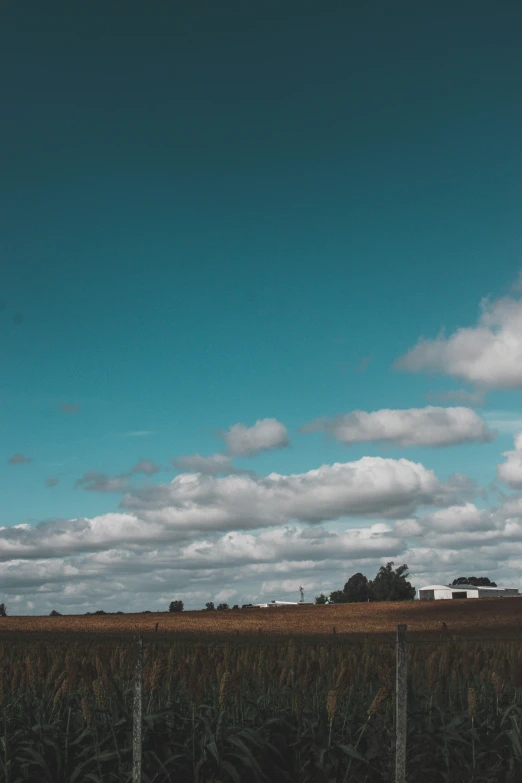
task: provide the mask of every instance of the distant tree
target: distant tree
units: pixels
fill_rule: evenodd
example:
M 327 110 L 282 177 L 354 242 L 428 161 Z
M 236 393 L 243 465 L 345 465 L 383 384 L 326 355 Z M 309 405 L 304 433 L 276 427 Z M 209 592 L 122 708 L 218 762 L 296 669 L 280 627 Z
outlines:
M 169 605 L 169 612 L 178 612 L 183 611 L 184 607 L 184 604 L 182 600 L 173 600 Z
M 232 608 L 233 610 L 237 610 L 239 609 L 239 605 L 237 604 L 235 604 Z
M 369 597 L 368 579 L 362 573 L 356 573 L 349 578 L 342 590 L 337 590 L 332 592 L 329 597 L 329 603 L 346 603 L 367 601 Z
M 117 611 L 116 614 L 124 614 L 124 612 L 122 611 Z
M 0 617 L 7 617 L 7 608 L 6 608 L 4 603 L 0 603 Z
M 346 603 L 347 599 L 346 595 L 343 590 L 337 590 L 331 592 L 329 598 L 329 602 L 337 604 L 338 603 Z
M 254 607 L 253 606 L 253 604 L 249 603 L 245 604 L 243 604 L 241 608 L 243 609 L 248 608 Z
M 211 601 L 206 603 L 206 610 L 215 610 L 215 606 L 213 602 Z
M 226 603 L 221 603 L 217 605 L 217 610 L 227 610 L 230 608 L 228 604 Z
M 347 602 L 365 602 L 369 599 L 368 588 L 368 578 L 359 572 L 350 577 L 348 581 L 344 586 L 343 591 L 347 599 Z
M 322 593 L 318 596 L 316 596 L 315 600 L 315 604 L 319 604 L 323 605 L 328 603 L 328 597 Z
M 408 566 L 404 564 L 394 569 L 392 567 L 395 563 L 389 561 L 386 566 L 381 566 L 374 580 L 368 583 L 368 596 L 371 601 L 391 601 L 410 600 L 414 598 L 416 591 L 414 587 L 407 581 L 408 574 Z
M 53 609 L 50 613 L 50 616 L 61 616 L 61 613 Z
M 98 610 L 93 613 L 96 615 L 103 615 L 108 614 L 103 610 Z
M 454 580 L 452 584 L 453 586 L 465 584 L 468 584 L 476 586 L 480 586 L 497 587 L 496 583 L 490 581 L 488 577 L 460 577 Z

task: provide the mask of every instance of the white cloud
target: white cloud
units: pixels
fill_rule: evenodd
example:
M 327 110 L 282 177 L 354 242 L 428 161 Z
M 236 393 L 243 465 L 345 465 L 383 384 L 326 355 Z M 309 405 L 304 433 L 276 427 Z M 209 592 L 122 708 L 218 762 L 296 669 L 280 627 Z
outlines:
M 178 535 L 165 521 L 156 523 L 132 514 L 108 514 L 88 520 L 55 520 L 32 527 L 26 524 L 0 530 L 0 571 L 6 605 L 14 604 L 20 614 L 33 613 L 28 601 L 33 601 L 35 612 L 47 614 L 53 608 L 66 613 L 92 611 L 96 609 L 134 611 L 146 608 L 166 610 L 171 599 L 180 598 L 187 608 L 202 608 L 207 601 L 241 603 L 273 599 L 296 600 L 299 586 L 304 585 L 307 599 L 342 586 L 351 574 L 362 570 L 370 579 L 387 560 L 409 564 L 412 582 L 416 587 L 435 582 L 448 583 L 459 575 L 487 575 L 500 584 L 520 586 L 519 572 L 522 561 L 522 498 L 511 498 L 509 502 L 494 509 L 480 509 L 470 502 L 436 509 L 421 516 L 407 516 L 392 522 L 359 520 L 353 528 L 339 522 L 311 528 L 302 523 L 289 522 L 256 532 L 252 530 L 231 530 L 224 533 L 188 531 L 188 536 Z
M 506 457 L 506 461 L 497 467 L 497 479 L 503 482 L 512 488 L 522 488 L 522 431 L 514 439 L 514 450 L 503 452 L 502 456 Z
M 237 473 L 238 469 L 234 468 L 231 457 L 218 453 L 206 457 L 196 453 L 197 454 L 182 456 L 171 460 L 173 466 L 180 470 L 193 473 L 199 473 L 209 475 Z
M 221 434 L 227 446 L 228 453 L 235 456 L 253 456 L 261 452 L 285 447 L 289 445 L 289 441 L 286 427 L 280 422 L 273 418 L 266 418 L 258 421 L 250 428 L 240 422 L 230 427 L 228 431 Z
M 487 299 L 482 300 L 480 317 L 476 326 L 457 329 L 449 338 L 441 335 L 435 339 L 422 339 L 405 355 L 399 358 L 395 363 L 396 368 L 417 372 L 421 371 L 438 372 L 457 377 L 486 388 L 499 388 L 503 389 L 522 388 L 522 300 L 509 297 L 505 297 L 491 302 Z
M 176 529 L 209 530 L 244 529 L 272 526 L 296 519 L 314 524 L 348 515 L 392 517 L 408 514 L 419 505 L 444 504 L 456 494 L 473 494 L 474 488 L 460 476 L 455 476 L 446 484 L 440 483 L 433 472 L 422 465 L 405 459 L 394 460 L 377 457 L 365 457 L 357 461 L 323 466 L 303 474 L 285 475 L 274 473 L 264 477 L 246 475 L 217 478 L 200 474 L 181 474 L 169 484 L 147 487 L 127 493 L 121 501 L 122 507 L 148 520 L 165 524 Z
M 324 417 L 304 426 L 303 431 L 321 431 L 330 433 L 336 439 L 348 445 L 355 443 L 372 441 L 393 443 L 404 446 L 422 446 L 439 447 L 475 441 L 488 442 L 494 439 L 495 435 L 475 412 L 466 407 L 452 407 L 446 408 L 430 406 L 424 408 L 400 409 L 382 409 L 374 412 L 356 411 L 329 419 Z

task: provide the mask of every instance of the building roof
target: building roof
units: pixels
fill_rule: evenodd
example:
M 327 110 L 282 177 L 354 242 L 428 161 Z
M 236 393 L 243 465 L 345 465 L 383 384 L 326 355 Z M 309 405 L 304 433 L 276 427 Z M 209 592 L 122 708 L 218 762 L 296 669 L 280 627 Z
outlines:
M 485 590 L 491 590 L 495 591 L 502 590 L 512 590 L 518 588 L 495 587 L 483 586 L 479 586 L 467 584 L 457 585 L 429 585 L 418 589 L 421 590 L 432 590 L 439 589 L 455 591 L 468 590 L 478 590 L 476 589 Z
M 420 590 L 432 590 L 439 589 L 446 590 L 450 589 L 455 589 L 457 588 L 452 588 L 446 585 L 443 585 L 437 584 L 435 585 L 430 585 L 420 588 Z
M 469 589 L 492 590 L 507 590 L 518 589 L 516 588 L 505 587 L 499 586 L 494 587 L 488 586 L 478 586 L 467 584 L 463 584 L 461 585 L 451 586 L 451 589 L 458 589 L 462 588 Z

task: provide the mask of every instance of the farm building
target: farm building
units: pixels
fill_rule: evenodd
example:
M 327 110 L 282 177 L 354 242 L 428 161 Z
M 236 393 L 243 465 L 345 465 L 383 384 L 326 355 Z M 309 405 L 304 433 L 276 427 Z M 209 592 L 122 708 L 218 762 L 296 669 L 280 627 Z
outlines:
M 519 595 L 518 588 L 488 587 L 477 586 L 464 584 L 459 586 L 431 585 L 419 589 L 419 600 L 457 599 L 474 598 L 485 598 L 515 596 Z

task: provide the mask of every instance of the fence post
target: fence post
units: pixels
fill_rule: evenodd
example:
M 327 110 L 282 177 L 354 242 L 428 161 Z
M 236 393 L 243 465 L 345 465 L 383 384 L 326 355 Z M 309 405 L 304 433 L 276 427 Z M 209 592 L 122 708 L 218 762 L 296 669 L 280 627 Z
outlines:
M 135 644 L 134 683 L 133 716 L 133 753 L 132 776 L 132 783 L 142 783 L 142 708 L 143 686 L 143 657 L 142 636 L 137 636 Z
M 396 674 L 396 768 L 395 783 L 405 783 L 406 765 L 407 718 L 407 659 L 406 636 L 407 624 L 398 624 L 397 629 Z

